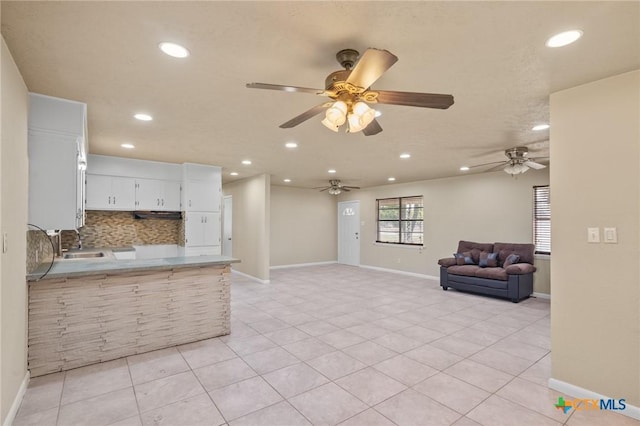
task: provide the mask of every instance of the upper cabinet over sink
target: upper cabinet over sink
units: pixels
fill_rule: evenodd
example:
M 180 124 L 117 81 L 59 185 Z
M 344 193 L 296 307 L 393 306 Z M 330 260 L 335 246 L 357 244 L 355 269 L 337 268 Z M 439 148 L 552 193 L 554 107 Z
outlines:
M 59 229 L 71 230 L 84 226 L 84 206 L 85 170 L 87 163 L 87 107 L 84 103 L 37 94 L 29 93 L 28 141 L 29 157 L 29 222 L 41 228 L 50 230 Z
M 177 164 L 141 160 L 97 155 L 89 155 L 87 171 L 87 186 L 86 209 L 91 210 L 109 210 L 132 211 L 136 210 L 153 211 L 180 211 L 182 166 Z

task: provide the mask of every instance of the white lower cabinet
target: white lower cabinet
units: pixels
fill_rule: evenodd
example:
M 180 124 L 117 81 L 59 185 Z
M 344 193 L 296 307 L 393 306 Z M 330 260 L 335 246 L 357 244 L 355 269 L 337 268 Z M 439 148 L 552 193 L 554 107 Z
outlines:
M 220 233 L 221 227 L 221 216 L 219 212 L 186 212 L 185 221 L 185 255 L 206 254 L 221 254 L 221 237 Z
M 135 207 L 135 182 L 134 178 L 86 174 L 86 201 L 85 208 L 88 210 L 115 210 L 132 211 Z

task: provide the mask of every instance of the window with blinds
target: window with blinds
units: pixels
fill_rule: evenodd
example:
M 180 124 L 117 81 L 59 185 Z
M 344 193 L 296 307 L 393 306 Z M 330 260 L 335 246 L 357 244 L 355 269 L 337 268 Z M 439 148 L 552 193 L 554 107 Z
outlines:
M 534 234 L 535 253 L 540 254 L 551 254 L 551 221 L 550 198 L 550 190 L 548 185 L 544 186 L 533 186 L 534 194 L 533 232 Z
M 423 196 L 414 196 L 412 197 L 404 197 L 381 199 L 377 199 L 377 242 L 384 243 L 412 245 L 423 245 Z

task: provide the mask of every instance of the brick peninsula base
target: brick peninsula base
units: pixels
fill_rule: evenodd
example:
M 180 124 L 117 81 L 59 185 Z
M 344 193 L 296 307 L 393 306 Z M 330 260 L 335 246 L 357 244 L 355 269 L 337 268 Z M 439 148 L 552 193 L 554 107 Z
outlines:
M 110 271 L 103 274 L 55 278 L 29 282 L 28 345 L 28 367 L 33 377 L 214 337 L 230 333 L 230 265 L 226 264 L 120 272 Z

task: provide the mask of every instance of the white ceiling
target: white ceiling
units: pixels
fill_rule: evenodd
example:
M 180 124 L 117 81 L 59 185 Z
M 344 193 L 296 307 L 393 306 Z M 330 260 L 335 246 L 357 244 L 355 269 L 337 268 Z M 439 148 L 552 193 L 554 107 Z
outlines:
M 90 153 L 166 161 L 222 165 L 225 182 L 262 173 L 272 174 L 272 184 L 290 177 L 294 186 L 310 187 L 322 185 L 331 177 L 326 170 L 334 167 L 345 184 L 365 187 L 384 184 L 391 175 L 401 182 L 460 175 L 459 167 L 503 159 L 502 148 L 548 140 L 550 131 L 531 132 L 532 125 L 548 122 L 550 93 L 640 67 L 640 2 L 330 2 L 23 2 L 2 1 L 2 33 L 31 91 L 88 103 Z M 324 100 L 309 94 L 247 89 L 245 83 L 256 82 L 323 88 L 326 75 L 341 68 L 334 54 L 345 47 L 363 51 L 370 46 L 390 50 L 400 59 L 372 88 L 377 89 L 453 94 L 456 102 L 448 111 L 387 105 L 376 106 L 383 114 L 378 120 L 385 131 L 377 135 L 333 133 L 321 125 L 321 114 L 292 129 L 281 129 L 277 126 Z M 584 30 L 584 37 L 572 45 L 554 50 L 544 46 L 548 36 L 574 27 Z M 160 41 L 174 41 L 189 47 L 192 57 L 182 60 L 167 57 L 156 47 Z M 144 123 L 131 118 L 136 111 L 152 113 L 155 121 Z M 127 141 L 136 145 L 136 150 L 124 150 L 119 145 Z M 283 145 L 295 140 L 300 147 L 289 151 Z M 409 160 L 398 159 L 403 151 L 413 155 Z M 254 162 L 251 166 L 240 165 L 246 157 Z M 241 173 L 236 179 L 228 175 L 232 170 Z

